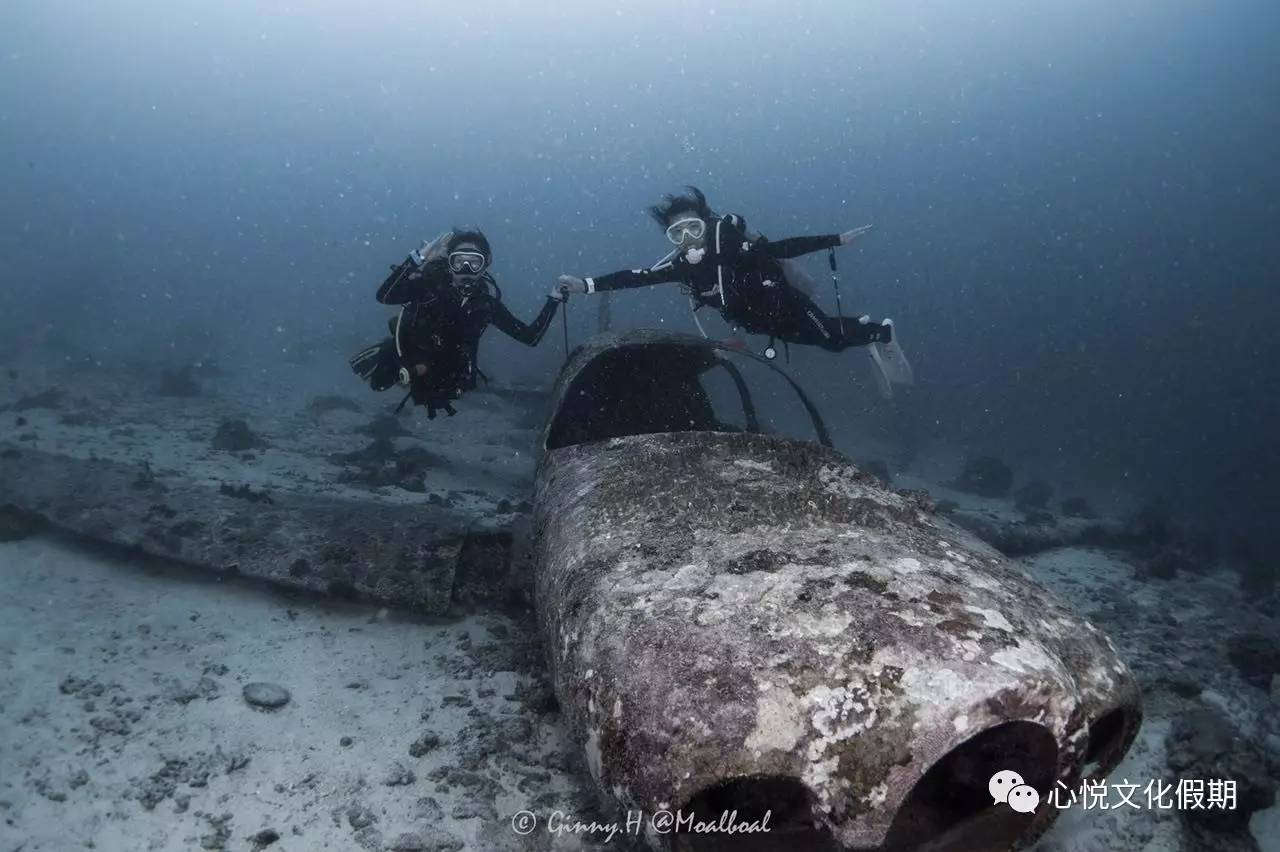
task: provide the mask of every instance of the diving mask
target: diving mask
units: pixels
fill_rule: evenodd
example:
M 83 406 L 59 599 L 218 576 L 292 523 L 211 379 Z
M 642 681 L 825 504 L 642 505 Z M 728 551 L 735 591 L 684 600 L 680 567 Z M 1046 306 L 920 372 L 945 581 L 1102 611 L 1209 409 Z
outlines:
M 702 218 L 692 217 L 678 220 L 666 228 L 666 235 L 669 241 L 675 245 L 681 245 L 691 238 L 695 240 L 701 240 L 706 232 L 706 223 Z
M 454 251 L 448 255 L 449 267 L 453 273 L 475 275 L 480 273 L 487 264 L 487 259 L 483 253 L 466 250 Z

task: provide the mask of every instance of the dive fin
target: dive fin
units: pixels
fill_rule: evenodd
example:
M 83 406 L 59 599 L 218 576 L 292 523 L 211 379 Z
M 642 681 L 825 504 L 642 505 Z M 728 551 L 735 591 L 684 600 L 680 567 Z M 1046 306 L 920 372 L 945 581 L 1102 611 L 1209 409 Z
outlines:
M 354 373 L 369 384 L 374 391 L 383 391 L 397 383 L 398 378 L 399 362 L 393 338 L 387 338 L 379 343 L 366 348 L 351 358 L 349 362 Z
M 914 385 L 914 373 L 902 347 L 900 332 L 890 319 L 882 321 L 891 328 L 891 340 L 887 342 L 878 342 L 871 344 L 870 348 L 877 363 L 886 380 L 893 384 L 906 385 Z
M 871 363 L 871 372 L 878 391 L 883 399 L 888 400 L 893 398 L 892 386 L 881 354 L 876 344 L 872 344 L 867 347 Z
M 382 356 L 382 344 L 380 343 L 366 348 L 351 358 L 349 362 L 354 373 L 362 379 L 367 381 L 377 368 Z

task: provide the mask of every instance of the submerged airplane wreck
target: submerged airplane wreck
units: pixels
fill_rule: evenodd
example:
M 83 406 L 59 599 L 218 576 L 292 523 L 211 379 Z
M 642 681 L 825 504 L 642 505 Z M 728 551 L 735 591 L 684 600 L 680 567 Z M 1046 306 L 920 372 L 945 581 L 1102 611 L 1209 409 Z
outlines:
M 645 331 L 597 337 L 577 350 L 558 378 L 542 440 L 536 483 L 533 553 L 539 617 L 557 694 L 601 792 L 623 809 L 648 815 L 678 811 L 713 823 L 732 810 L 740 821 L 769 816 L 769 832 L 747 837 L 713 833 L 668 834 L 645 816 L 646 841 L 656 849 L 906 849 L 989 850 L 1020 848 L 1045 832 L 1059 811 L 1044 799 L 1060 782 L 1076 790 L 1082 779 L 1105 776 L 1124 757 L 1142 720 L 1137 686 L 1109 640 L 1010 561 L 932 511 L 926 496 L 892 491 L 833 449 L 819 413 L 799 388 L 759 358 L 694 337 Z M 1000 771 L 1017 772 L 1042 801 L 1030 814 L 994 802 L 988 783 Z M 813 430 L 811 441 L 780 436 L 772 419 L 799 414 Z M 756 405 L 761 383 L 774 385 L 767 419 Z

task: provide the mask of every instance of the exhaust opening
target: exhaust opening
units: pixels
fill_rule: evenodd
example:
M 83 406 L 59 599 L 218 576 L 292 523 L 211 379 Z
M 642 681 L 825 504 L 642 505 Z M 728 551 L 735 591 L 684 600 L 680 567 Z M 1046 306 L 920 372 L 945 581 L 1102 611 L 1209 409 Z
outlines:
M 673 849 L 677 852 L 792 852 L 799 849 L 821 852 L 837 852 L 841 849 L 827 829 L 815 826 L 812 797 L 808 789 L 798 778 L 780 776 L 757 776 L 735 779 L 706 789 L 690 799 L 681 812 L 705 823 L 718 824 L 733 813 L 733 824 L 740 826 L 767 820 L 767 832 L 738 834 L 727 831 L 701 832 L 686 830 L 673 836 Z
M 1089 726 L 1088 735 L 1088 742 L 1085 755 L 1083 775 L 1088 778 L 1105 767 L 1109 767 L 1117 762 L 1120 750 L 1125 743 L 1125 737 L 1128 726 L 1125 711 L 1119 707 L 1102 715 Z
M 1013 771 L 1038 792 L 1043 803 L 1055 778 L 1058 748 L 1052 733 L 1040 724 L 1017 720 L 990 728 L 965 741 L 934 764 L 918 781 L 896 815 L 880 852 L 906 852 L 912 850 L 935 852 L 985 852 L 1010 848 L 1031 824 L 1035 814 L 1015 812 L 1009 805 L 996 803 L 988 788 L 993 774 L 1005 770 Z

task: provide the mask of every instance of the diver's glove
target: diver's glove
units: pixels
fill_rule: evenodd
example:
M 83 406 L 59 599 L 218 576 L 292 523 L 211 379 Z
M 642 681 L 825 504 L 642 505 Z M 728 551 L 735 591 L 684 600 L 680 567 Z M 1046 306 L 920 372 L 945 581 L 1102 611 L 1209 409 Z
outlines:
M 549 293 L 549 297 L 561 303 L 567 302 L 569 295 L 569 291 L 565 285 L 557 282 Z
M 846 231 L 839 235 L 840 246 L 848 245 L 858 238 L 871 230 L 873 226 L 869 224 Z
M 583 294 L 587 293 L 587 285 L 584 279 L 569 275 L 560 275 L 558 279 L 557 288 L 567 294 L 576 293 Z

